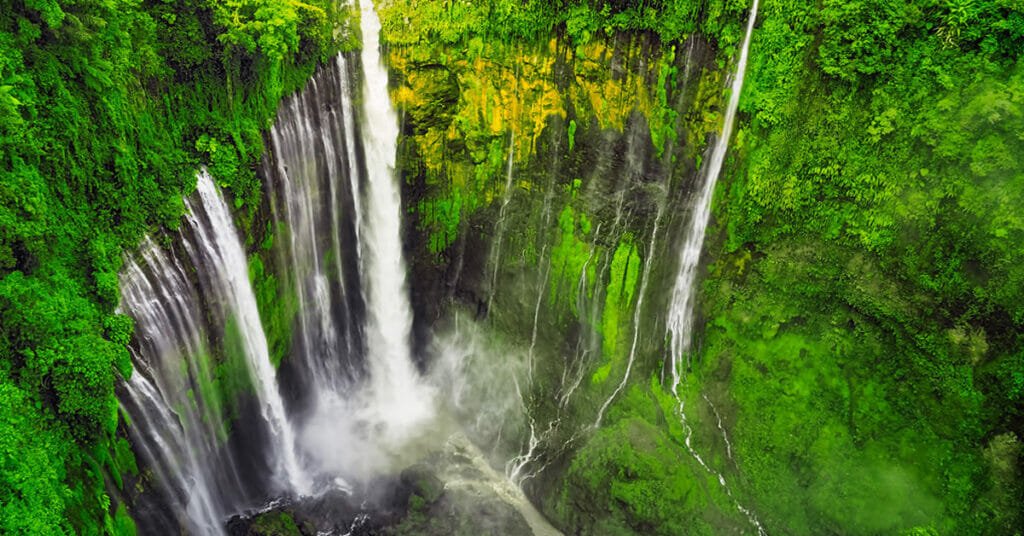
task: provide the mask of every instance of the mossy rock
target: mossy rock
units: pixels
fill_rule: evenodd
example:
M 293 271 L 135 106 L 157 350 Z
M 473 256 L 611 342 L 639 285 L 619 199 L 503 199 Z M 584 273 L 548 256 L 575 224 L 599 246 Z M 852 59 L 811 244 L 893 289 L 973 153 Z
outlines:
M 283 512 L 270 512 L 257 516 L 249 527 L 246 536 L 303 536 L 293 517 L 289 513 Z

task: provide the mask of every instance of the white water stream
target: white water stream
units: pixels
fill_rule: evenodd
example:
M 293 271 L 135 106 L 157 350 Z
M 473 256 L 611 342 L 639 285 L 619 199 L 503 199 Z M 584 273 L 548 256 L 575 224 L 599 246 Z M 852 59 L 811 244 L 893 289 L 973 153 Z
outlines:
M 203 171 L 197 180 L 197 193 L 209 222 L 202 222 L 195 208 L 186 200 L 189 221 L 196 236 L 196 244 L 202 251 L 191 252 L 194 258 L 203 257 L 217 281 L 214 288 L 223 293 L 221 300 L 227 308 L 227 314 L 237 322 L 246 360 L 261 407 L 261 413 L 275 441 L 279 475 L 292 491 L 302 495 L 310 492 L 310 480 L 298 463 L 295 447 L 295 433 L 285 412 L 284 405 L 276 380 L 276 371 L 271 363 L 266 339 L 260 319 L 255 297 L 249 278 L 248 263 L 227 205 L 209 174 Z
M 371 392 L 375 412 L 394 440 L 432 416 L 431 396 L 421 381 L 411 359 L 412 312 L 408 294 L 406 266 L 402 250 L 401 227 L 402 217 L 401 196 L 395 171 L 398 119 L 388 94 L 388 75 L 380 54 L 379 39 L 380 23 L 371 1 L 364 0 L 361 11 L 361 26 L 363 37 L 362 60 L 364 77 L 363 94 L 363 117 L 365 126 L 362 130 L 367 169 L 367 179 L 363 210 L 364 222 L 361 229 L 360 252 L 364 265 L 362 272 L 367 304 L 367 349 L 370 370 Z
M 685 372 L 684 361 L 690 349 L 693 333 L 694 309 L 696 294 L 695 289 L 698 267 L 710 214 L 712 197 L 725 159 L 732 133 L 747 66 L 749 46 L 758 8 L 758 0 L 753 0 L 732 84 L 721 133 L 716 140 L 707 166 L 703 171 L 704 180 L 693 206 L 690 223 L 680 254 L 679 267 L 673 288 L 667 323 L 671 344 L 671 365 L 673 390 L 679 385 Z
M 721 172 L 733 130 L 746 72 L 750 43 L 758 10 L 758 0 L 754 0 L 749 13 L 744 37 L 742 42 L 721 132 L 713 147 L 711 156 L 703 173 L 704 181 L 693 206 L 690 223 L 680 254 L 679 267 L 673 288 L 667 323 L 667 330 L 670 342 L 671 373 L 671 391 L 678 401 L 678 413 L 685 432 L 685 446 L 698 464 L 715 476 L 727 494 L 732 498 L 732 493 L 723 475 L 708 465 L 692 445 L 693 432 L 687 421 L 684 398 L 679 389 L 685 385 L 694 328 L 694 314 L 698 268 L 707 226 L 710 218 L 711 203 L 715 187 Z M 736 502 L 736 508 L 745 515 L 761 535 L 765 534 L 763 526 L 751 510 Z M 732 452 L 731 445 L 719 419 L 717 425 L 726 442 L 728 454 L 731 459 Z M 717 408 L 713 408 L 714 414 L 718 417 Z

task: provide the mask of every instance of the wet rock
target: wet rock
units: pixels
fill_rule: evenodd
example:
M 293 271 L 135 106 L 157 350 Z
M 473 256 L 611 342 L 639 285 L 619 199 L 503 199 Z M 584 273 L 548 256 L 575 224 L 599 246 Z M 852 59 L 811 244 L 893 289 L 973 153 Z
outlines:
M 494 487 L 490 477 L 474 466 L 468 458 L 450 453 L 435 453 L 426 457 L 424 461 L 403 470 L 398 477 L 376 481 L 356 496 L 343 491 L 334 491 L 319 497 L 280 501 L 264 511 L 232 518 L 226 526 L 230 536 L 315 536 L 325 534 L 360 536 L 463 536 L 497 535 L 512 536 L 533 534 L 530 527 L 518 509 Z

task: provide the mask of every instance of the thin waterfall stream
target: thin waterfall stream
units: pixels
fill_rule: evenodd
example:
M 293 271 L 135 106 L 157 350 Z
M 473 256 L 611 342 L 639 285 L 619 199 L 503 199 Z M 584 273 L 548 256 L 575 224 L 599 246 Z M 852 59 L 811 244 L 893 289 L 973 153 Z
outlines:
M 710 216 L 713 193 L 722 169 L 732 133 L 745 77 L 750 43 L 758 8 L 758 0 L 754 0 L 751 7 L 730 90 L 730 94 L 720 135 L 716 139 L 707 167 L 701 172 L 704 179 L 693 205 L 689 223 L 679 255 L 679 266 L 673 287 L 667 323 L 667 329 L 671 345 L 670 353 L 673 391 L 677 389 L 685 374 L 684 360 L 688 355 L 692 341 L 694 323 L 695 287 L 704 239 Z
M 716 140 L 707 166 L 703 172 L 704 180 L 694 203 L 690 221 L 680 253 L 679 266 L 672 292 L 667 322 L 672 376 L 670 390 L 678 402 L 678 414 L 684 428 L 685 446 L 693 458 L 706 470 L 713 474 L 731 498 L 732 492 L 722 474 L 708 465 L 692 444 L 693 431 L 687 420 L 684 398 L 680 391 L 681 387 L 685 388 L 687 369 L 690 365 L 689 358 L 693 336 L 698 268 L 707 227 L 710 219 L 711 203 L 715 187 L 722 170 L 732 133 L 745 78 L 751 38 L 757 16 L 758 0 L 754 0 L 751 6 L 731 88 L 721 133 Z M 766 533 L 760 521 L 752 511 L 737 502 L 735 507 L 745 515 L 761 535 Z M 717 412 L 717 408 L 713 408 L 717 420 L 717 426 L 725 441 L 731 459 L 731 447 Z

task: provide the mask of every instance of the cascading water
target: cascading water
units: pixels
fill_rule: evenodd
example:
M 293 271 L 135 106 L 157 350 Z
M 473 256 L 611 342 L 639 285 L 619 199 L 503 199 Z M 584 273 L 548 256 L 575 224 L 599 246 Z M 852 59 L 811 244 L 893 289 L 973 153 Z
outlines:
M 135 374 L 125 382 L 124 407 L 133 418 L 137 450 L 146 456 L 191 533 L 220 534 L 229 516 L 261 507 L 271 498 L 317 496 L 337 488 L 353 494 L 352 481 L 366 488 L 377 476 L 405 468 L 421 448 L 438 449 L 452 437 L 482 470 L 485 456 L 464 438 L 500 443 L 502 429 L 515 418 L 503 416 L 495 434 L 483 433 L 482 411 L 473 419 L 461 398 L 448 399 L 449 388 L 480 372 L 468 370 L 477 350 L 443 348 L 435 366 L 423 377 L 412 359 L 412 315 L 402 241 L 402 204 L 395 168 L 398 120 L 388 95 L 388 81 L 378 44 L 380 25 L 371 3 L 363 2 L 360 19 L 363 36 L 361 88 L 353 87 L 355 57 L 342 55 L 318 71 L 304 91 L 285 100 L 267 139 L 269 150 L 263 168 L 275 231 L 276 275 L 295 300 L 292 344 L 282 368 L 282 385 L 301 381 L 301 388 L 282 395 L 249 279 L 247 261 L 229 210 L 211 178 L 202 172 L 196 195 L 185 202 L 190 211 L 175 250 L 164 250 L 149 241 L 125 272 L 123 310 L 139 321 Z M 586 376 L 587 356 L 601 350 L 597 325 L 604 298 L 601 287 L 587 297 L 591 264 L 596 275 L 608 272 L 614 251 L 599 252 L 599 236 L 618 242 L 631 212 L 625 209 L 625 190 L 619 190 L 614 222 L 598 223 L 576 290 L 583 331 L 576 367 L 563 373 L 556 396 L 559 409 L 552 420 L 534 421 L 523 401 L 532 382 L 552 255 L 548 244 L 540 244 L 540 267 L 529 348 L 502 378 L 474 379 L 480 384 L 507 381 L 506 389 L 481 395 L 504 413 L 527 417 L 516 431 L 529 429 L 529 441 L 505 469 L 516 485 L 541 473 L 553 458 L 541 451 L 562 452 L 587 431 L 577 429 L 566 441 L 562 412 Z M 677 391 L 682 352 L 674 351 L 689 334 L 693 283 L 713 187 L 721 168 L 736 109 L 757 2 L 751 13 L 722 135 L 715 146 L 694 211 L 669 316 L 673 345 L 673 393 Z M 642 315 L 665 203 L 661 196 L 643 266 L 633 317 L 633 336 L 623 377 L 598 412 L 596 425 L 626 385 L 638 351 Z M 227 395 L 209 385 L 220 378 L 225 340 L 236 340 L 248 386 Z M 261 438 L 252 459 L 240 459 L 230 444 L 234 426 L 254 426 L 247 436 Z M 513 496 L 536 531 L 549 531 L 515 487 L 498 494 Z M 243 423 L 225 407 L 234 396 L 250 397 L 252 419 Z M 550 224 L 557 171 L 554 165 L 540 218 Z M 510 200 L 514 158 L 510 140 L 503 215 Z M 493 294 L 501 252 L 498 245 L 489 269 Z M 253 484 L 252 467 L 267 469 L 264 483 Z M 499 488 L 508 483 L 491 471 L 482 471 Z M 187 258 L 183 266 L 174 256 L 180 249 Z
M 138 345 L 134 354 L 136 372 L 125 383 L 127 398 L 124 405 L 135 423 L 135 440 L 169 488 L 168 495 L 188 514 L 185 522 L 194 533 L 221 533 L 225 516 L 246 505 L 249 495 L 241 480 L 239 463 L 225 446 L 229 426 L 224 420 L 224 404 L 213 383 L 219 379 L 211 364 L 211 340 L 237 340 L 241 361 L 258 406 L 259 424 L 270 442 L 265 463 L 271 471 L 268 493 L 307 493 L 310 481 L 298 461 L 293 428 L 285 413 L 249 279 L 247 263 L 228 208 L 211 177 L 205 171 L 199 174 L 195 199 L 186 199 L 186 229 L 180 240 L 198 284 L 192 285 L 187 268 L 146 239 L 138 261 L 130 260 L 122 277 L 122 309 L 136 319 Z M 212 327 L 203 311 L 209 311 Z M 220 352 L 231 352 L 225 345 Z
M 363 213 L 365 217 L 361 231 L 360 252 L 364 264 L 362 272 L 367 304 L 367 353 L 369 357 L 371 394 L 379 422 L 387 423 L 390 434 L 404 434 L 431 415 L 430 399 L 411 360 L 412 313 L 408 295 L 406 267 L 402 250 L 401 227 L 401 196 L 394 172 L 398 134 L 398 119 L 388 94 L 388 75 L 381 58 L 379 44 L 380 23 L 371 1 L 362 1 L 361 24 L 364 45 L 361 54 L 364 75 L 363 96 L 363 120 L 367 128 L 362 129 L 364 147 L 366 152 L 367 178 Z
M 227 205 L 210 176 L 202 171 L 197 182 L 197 193 L 204 211 L 198 212 L 187 199 L 188 218 L 196 237 L 195 244 L 186 240 L 185 245 L 195 260 L 200 259 L 212 269 L 215 285 L 206 290 L 207 295 L 218 296 L 225 305 L 228 314 L 237 322 L 242 347 L 260 405 L 262 416 L 273 437 L 277 462 L 276 471 L 284 481 L 287 490 L 306 495 L 310 490 L 308 478 L 299 464 L 295 449 L 295 433 L 285 412 L 283 400 L 277 386 L 276 372 L 271 363 L 266 338 L 263 332 L 255 297 L 249 278 L 248 263 Z M 205 221 L 199 214 L 205 214 Z
M 310 392 L 336 392 L 347 388 L 359 374 L 359 326 L 353 313 L 362 307 L 361 296 L 347 289 L 357 284 L 358 264 L 349 252 L 356 250 L 358 216 L 354 225 L 345 215 L 360 213 L 358 190 L 341 181 L 347 174 L 350 184 L 357 184 L 360 176 L 354 129 L 354 112 L 349 86 L 348 59 L 340 54 L 332 67 L 319 70 L 304 91 L 285 99 L 269 135 L 270 155 L 264 162 L 264 174 L 273 191 L 272 202 L 276 219 L 287 222 L 288 235 L 285 266 L 294 286 L 298 304 L 297 332 L 300 343 L 295 351 L 302 356 L 304 377 Z
M 683 362 L 690 349 L 693 329 L 695 292 L 694 287 L 706 229 L 709 221 L 712 196 L 723 165 L 734 124 L 744 80 L 750 42 L 758 7 L 758 0 L 754 0 L 749 15 L 732 84 L 721 133 L 716 140 L 709 162 L 703 173 L 704 181 L 694 202 L 690 221 L 680 254 L 679 267 L 673 288 L 667 323 L 667 329 L 671 343 L 672 390 L 678 387 L 685 372 Z
M 402 207 L 395 167 L 398 121 L 387 91 L 387 76 L 378 47 L 380 24 L 370 2 L 361 8 L 363 88 L 353 88 L 348 55 L 318 70 L 305 90 L 284 100 L 267 138 L 268 152 L 262 167 L 268 193 L 279 296 L 283 296 L 284 321 L 292 321 L 292 340 L 282 365 L 281 386 L 291 390 L 283 397 L 249 277 L 248 262 L 227 205 L 209 174 L 200 172 L 196 194 L 184 202 L 189 213 L 170 250 L 148 241 L 123 274 L 123 310 L 139 322 L 135 374 L 124 382 L 123 406 L 132 417 L 136 450 L 144 455 L 165 489 L 163 501 L 191 534 L 222 534 L 231 515 L 273 508 L 278 501 L 310 501 L 338 490 L 349 495 L 373 486 L 374 478 L 405 468 L 427 449 L 471 451 L 481 484 L 514 502 L 541 533 L 554 533 L 518 491 L 492 471 L 479 471 L 486 458 L 465 440 L 491 425 L 458 409 L 460 403 L 440 397 L 446 386 L 474 373 L 460 365 L 466 354 L 449 348 L 437 360 L 454 368 L 436 368 L 424 379 L 412 360 L 412 316 L 401 233 Z M 233 365 L 242 371 L 246 381 L 229 386 Z M 504 393 L 504 407 L 518 411 L 518 397 Z M 355 107 L 354 89 L 362 89 L 362 109 Z M 189 258 L 183 267 L 173 256 L 179 249 Z M 465 435 L 452 419 L 467 420 Z M 453 414 L 438 418 L 440 403 Z
M 673 288 L 667 322 L 667 331 L 670 342 L 671 378 L 671 391 L 679 402 L 678 411 L 685 433 L 685 446 L 694 459 L 706 470 L 713 473 L 730 498 L 732 494 L 723 475 L 708 465 L 692 445 L 692 428 L 688 425 L 683 397 L 680 393 L 680 386 L 685 383 L 693 334 L 697 271 L 707 226 L 710 218 L 711 202 L 715 186 L 721 172 L 733 128 L 744 81 L 750 43 L 757 14 L 758 0 L 754 0 L 750 10 L 732 84 L 721 134 L 716 140 L 709 162 L 703 173 L 704 181 L 692 207 L 691 218 L 680 254 L 679 267 Z M 735 507 L 746 516 L 761 535 L 765 533 L 762 524 L 752 512 L 737 502 Z M 728 450 L 727 454 L 731 457 L 731 446 L 719 420 L 718 427 L 724 437 Z M 713 409 L 717 418 L 717 409 Z
M 651 236 L 651 241 L 646 254 L 640 281 L 640 286 L 634 311 L 632 333 L 632 340 L 627 362 L 627 366 L 621 381 L 599 410 L 594 425 L 594 429 L 600 426 L 605 412 L 617 396 L 627 384 L 635 359 L 641 328 L 641 322 L 644 299 L 647 289 L 656 246 L 660 221 L 662 213 L 662 206 L 659 206 Z
M 499 213 L 494 241 L 491 250 L 489 262 L 491 266 L 490 286 L 488 292 L 488 309 L 490 309 L 496 289 L 497 281 L 501 258 L 501 249 L 506 225 L 508 205 L 511 201 L 513 193 L 513 172 L 515 140 L 515 134 L 513 130 L 510 134 L 506 173 L 506 181 Z
M 363 70 L 361 147 L 365 158 L 359 163 L 353 137 L 355 112 L 346 79 L 341 80 L 340 106 L 348 166 L 343 168 L 348 173 L 353 209 L 353 228 L 362 302 L 365 307 L 365 323 L 356 329 L 364 336 L 362 352 L 367 376 L 362 384 L 343 389 L 327 385 L 313 386 L 314 408 L 303 424 L 303 444 L 319 473 L 338 479 L 363 481 L 390 468 L 403 454 L 404 446 L 424 432 L 424 425 L 435 417 L 432 390 L 422 379 L 413 362 L 411 346 L 412 316 L 401 237 L 401 197 L 394 171 L 398 133 L 398 120 L 387 91 L 387 75 L 378 48 L 380 24 L 371 2 L 364 2 L 360 15 L 364 44 L 361 54 Z M 327 181 L 335 185 L 338 179 L 332 174 Z M 316 143 L 315 136 L 306 143 Z
M 126 396 L 122 405 L 133 421 L 146 425 L 133 428 L 136 447 L 151 464 L 161 481 L 170 491 L 169 500 L 181 511 L 187 513 L 188 529 L 196 533 L 219 533 L 222 518 L 229 508 L 224 502 L 241 490 L 235 460 L 220 448 L 216 441 L 223 436 L 222 404 L 218 393 L 200 389 L 200 395 L 187 399 L 183 395 L 192 391 L 194 385 L 210 384 L 214 378 L 209 366 L 206 337 L 198 298 L 179 263 L 170 259 L 147 237 L 138 255 L 139 261 L 128 259 L 122 278 L 122 310 L 135 317 L 138 348 L 133 350 L 135 371 L 125 384 Z M 224 482 L 213 481 L 214 466 L 233 476 Z M 182 375 L 181 364 L 187 366 L 187 373 Z

